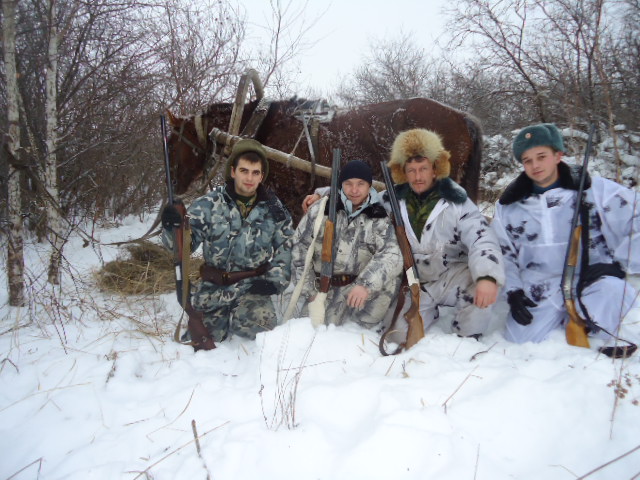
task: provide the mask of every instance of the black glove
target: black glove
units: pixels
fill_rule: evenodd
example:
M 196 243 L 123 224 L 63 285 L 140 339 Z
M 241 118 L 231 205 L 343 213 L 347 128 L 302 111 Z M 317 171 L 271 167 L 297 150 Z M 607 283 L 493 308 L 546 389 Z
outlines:
M 161 216 L 161 222 L 163 227 L 168 230 L 172 230 L 174 228 L 179 228 L 182 223 L 182 216 L 178 210 L 174 205 L 166 205 L 163 209 Z
M 259 279 L 254 281 L 250 288 L 248 292 L 252 294 L 265 295 L 265 296 L 269 295 L 273 295 L 278 293 L 275 285 L 267 280 Z
M 512 291 L 507 294 L 507 301 L 510 306 L 511 314 L 516 322 L 524 326 L 529 325 L 533 318 L 527 307 L 535 307 L 538 305 L 527 297 L 522 289 Z

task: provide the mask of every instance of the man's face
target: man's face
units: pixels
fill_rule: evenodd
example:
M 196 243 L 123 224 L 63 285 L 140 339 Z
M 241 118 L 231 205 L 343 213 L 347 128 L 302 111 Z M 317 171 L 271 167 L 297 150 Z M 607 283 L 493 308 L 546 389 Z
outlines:
M 561 160 L 562 156 L 562 152 L 555 152 L 551 147 L 545 146 L 531 147 L 523 153 L 521 157 L 522 163 L 526 174 L 534 183 L 540 187 L 547 187 L 557 181 L 558 177 L 557 165 Z
M 368 197 L 371 185 L 363 179 L 354 178 L 346 180 L 342 184 L 342 190 L 347 197 L 352 203 L 354 208 L 358 208 Z
M 425 157 L 416 157 L 407 161 L 404 167 L 404 173 L 411 188 L 415 193 L 420 194 L 430 189 L 435 184 L 436 174 L 432 162 Z
M 262 164 L 261 162 L 252 163 L 240 157 L 236 167 L 231 169 L 231 176 L 234 181 L 235 192 L 241 196 L 250 197 L 255 194 L 260 183 L 263 179 Z

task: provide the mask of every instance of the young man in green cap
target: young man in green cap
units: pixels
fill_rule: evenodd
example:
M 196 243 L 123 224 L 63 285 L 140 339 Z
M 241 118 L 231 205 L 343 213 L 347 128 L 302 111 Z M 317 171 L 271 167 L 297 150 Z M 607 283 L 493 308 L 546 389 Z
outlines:
M 206 267 L 201 270 L 202 281 L 195 285 L 191 297 L 193 308 L 204 313 L 204 323 L 210 336 L 201 348 L 209 349 L 213 341 L 220 341 L 233 334 L 252 339 L 261 331 L 270 330 L 276 326 L 276 315 L 271 295 L 283 292 L 290 280 L 291 241 L 294 232 L 290 215 L 278 198 L 262 185 L 268 173 L 268 161 L 264 150 L 259 142 L 246 138 L 235 144 L 227 162 L 226 184 L 195 200 L 188 210 L 192 239 L 191 252 L 202 245 Z M 162 212 L 163 242 L 168 249 L 174 248 L 170 230 L 181 225 L 182 217 L 174 205 L 167 205 Z M 193 338 L 196 348 L 198 348 L 198 339 Z
M 505 291 L 510 308 L 505 335 L 508 340 L 519 343 L 530 341 L 539 342 L 545 339 L 551 331 L 560 327 L 568 318 L 561 289 L 561 281 L 572 219 L 576 206 L 581 167 L 571 167 L 562 161 L 564 146 L 561 132 L 555 125 L 546 123 L 526 127 L 518 133 L 513 143 L 513 155 L 524 166 L 524 172 L 511 183 L 498 201 L 492 226 L 498 235 L 505 261 L 506 277 Z M 576 273 L 581 302 L 576 302 L 579 313 L 606 331 L 616 334 L 622 318 L 632 305 L 635 294 L 632 287 L 625 281 L 625 273 L 640 273 L 640 200 L 637 193 L 614 182 L 598 177 L 586 177 L 584 204 L 588 218 L 588 268 L 583 272 L 578 265 Z M 599 335 L 609 343 L 614 343 L 614 338 L 602 331 Z

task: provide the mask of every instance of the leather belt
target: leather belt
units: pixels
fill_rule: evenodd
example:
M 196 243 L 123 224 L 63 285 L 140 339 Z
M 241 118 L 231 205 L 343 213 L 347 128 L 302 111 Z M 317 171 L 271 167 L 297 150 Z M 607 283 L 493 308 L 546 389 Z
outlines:
M 214 283 L 221 286 L 226 286 L 234 284 L 242 280 L 262 275 L 271 267 L 268 261 L 255 269 L 244 271 L 235 271 L 231 272 L 222 270 L 206 264 L 201 265 L 200 270 L 200 275 L 203 280 Z
M 357 279 L 357 275 L 345 274 L 332 275 L 330 282 L 330 285 L 334 287 L 342 287 L 348 285 L 352 283 Z M 318 275 L 316 278 L 316 282 L 319 282 L 320 278 Z

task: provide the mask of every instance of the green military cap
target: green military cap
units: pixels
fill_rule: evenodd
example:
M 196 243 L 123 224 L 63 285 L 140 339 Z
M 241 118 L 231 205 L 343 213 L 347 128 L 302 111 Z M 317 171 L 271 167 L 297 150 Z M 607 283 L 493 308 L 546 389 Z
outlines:
M 246 153 L 253 152 L 257 154 L 261 159 L 263 175 L 264 173 L 263 181 L 266 180 L 269 170 L 269 163 L 267 157 L 266 152 L 261 143 L 253 139 L 242 139 L 234 145 L 227 161 L 225 176 L 227 180 L 231 178 L 231 168 L 236 159 Z
M 517 161 L 521 162 L 521 156 L 527 150 L 534 147 L 543 146 L 547 146 L 552 148 L 556 151 L 564 152 L 564 147 L 562 135 L 559 129 L 553 123 L 542 123 L 523 128 L 517 135 L 513 142 L 513 153 Z

